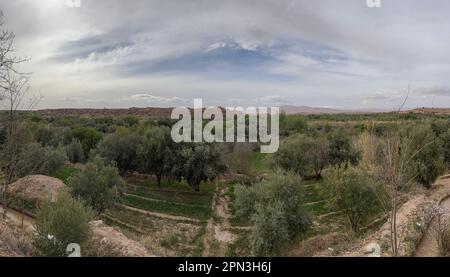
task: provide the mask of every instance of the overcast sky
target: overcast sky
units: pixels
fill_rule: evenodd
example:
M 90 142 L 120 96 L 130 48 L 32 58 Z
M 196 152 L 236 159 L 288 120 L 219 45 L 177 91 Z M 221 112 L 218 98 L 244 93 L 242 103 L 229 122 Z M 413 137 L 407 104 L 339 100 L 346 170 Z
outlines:
M 392 109 L 400 105 L 410 82 L 412 90 L 407 107 L 425 106 L 450 107 L 450 0 L 382 0 L 381 8 L 368 8 L 365 0 L 285 0 L 221 0 L 154 0 L 81 0 L 81 8 L 69 8 L 65 0 L 0 0 L 0 7 L 4 14 L 5 28 L 17 33 L 16 48 L 19 55 L 30 57 L 31 61 L 23 65 L 21 69 L 33 73 L 31 78 L 32 92 L 38 92 L 44 96 L 39 108 L 76 107 L 116 107 L 192 105 L 194 97 L 203 98 L 206 105 L 247 106 L 301 105 L 353 109 Z

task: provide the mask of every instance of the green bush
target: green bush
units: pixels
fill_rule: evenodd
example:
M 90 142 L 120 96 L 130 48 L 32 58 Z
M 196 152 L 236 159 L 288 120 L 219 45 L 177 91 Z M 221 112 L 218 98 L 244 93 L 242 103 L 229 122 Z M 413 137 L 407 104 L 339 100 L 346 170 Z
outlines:
M 334 165 L 338 165 L 344 163 L 349 163 L 355 166 L 358 162 L 359 157 L 359 153 L 352 147 L 351 141 L 351 137 L 342 130 L 338 130 L 331 133 L 329 137 L 329 147 L 328 154 L 330 163 Z
M 55 202 L 45 201 L 40 208 L 36 220 L 36 235 L 33 243 L 34 249 L 34 255 L 39 256 L 67 256 L 66 250 L 67 244 L 74 243 L 80 244 L 82 251 L 90 237 L 90 229 L 89 222 L 92 218 L 92 211 L 88 208 L 80 201 L 72 198 L 69 193 L 63 192 Z
M 235 212 L 235 216 L 244 220 L 251 220 L 256 228 L 252 234 L 252 238 L 255 254 L 261 254 L 265 255 L 270 253 L 262 252 L 260 245 L 270 245 L 269 251 L 275 251 L 269 254 L 276 254 L 276 250 L 278 246 L 289 241 L 300 235 L 305 233 L 311 224 L 310 217 L 303 207 L 304 201 L 304 192 L 301 186 L 301 177 L 291 172 L 276 172 L 269 180 L 265 180 L 250 186 L 237 185 L 235 189 L 235 199 L 233 206 Z M 288 234 L 275 240 L 267 234 L 280 232 Z M 264 220 L 272 222 L 274 226 L 264 226 Z M 282 225 L 278 225 L 281 230 L 273 230 L 273 228 L 277 228 L 277 222 L 286 222 Z
M 84 161 L 84 155 L 82 145 L 78 140 L 74 139 L 72 142 L 65 147 L 66 153 L 70 162 L 75 163 L 79 163 Z
M 93 161 L 86 164 L 85 167 L 72 177 L 69 180 L 71 191 L 73 197 L 83 199 L 86 203 L 88 205 L 98 213 L 102 213 L 107 209 L 112 207 L 118 199 L 121 191 L 124 185 L 124 182 L 118 173 L 116 168 L 112 166 L 105 166 L 104 161 L 97 156 Z
M 17 168 L 19 177 L 21 177 L 32 174 L 52 175 L 65 164 L 67 160 L 67 156 L 65 152 L 62 148 L 47 147 L 43 147 L 37 143 L 31 143 L 26 146 L 18 162 Z
M 328 144 L 327 140 L 323 138 L 311 137 L 301 134 L 296 134 L 284 140 L 275 156 L 275 163 L 284 170 L 293 171 L 305 177 L 313 173 L 319 179 L 321 176 L 323 168 L 328 164 Z
M 256 206 L 256 210 L 252 217 L 252 221 L 254 225 L 253 231 L 250 242 L 253 253 L 258 256 L 267 256 L 276 255 L 280 253 L 283 246 L 289 239 L 289 227 L 286 219 L 284 203 L 280 201 L 275 201 L 266 205 L 259 204 Z
M 90 156 L 89 155 L 90 150 L 95 148 L 102 138 L 102 134 L 91 127 L 80 127 L 78 128 L 77 128 L 72 131 L 73 135 L 74 138 L 78 140 L 82 144 L 83 152 L 85 156 L 86 157 Z
M 444 154 L 444 161 L 447 167 L 450 167 L 450 130 L 446 131 L 448 132 L 443 133 L 440 137 L 440 139 L 442 143 Z
M 107 163 L 115 163 L 119 170 L 120 174 L 123 174 L 129 171 L 134 171 L 137 167 L 137 149 L 140 143 L 140 138 L 138 134 L 130 132 L 125 129 L 120 129 L 121 131 L 113 134 L 107 135 L 98 145 L 95 152 L 99 155 L 104 158 Z
M 427 188 L 430 188 L 431 186 L 441 174 L 445 171 L 444 160 L 444 150 L 442 146 L 442 141 L 437 138 L 429 125 L 417 125 L 404 129 L 401 135 L 403 138 L 403 145 L 406 149 L 408 158 L 407 163 L 407 172 L 409 177 L 414 179 Z
M 60 128 L 56 127 L 52 127 L 45 125 L 40 125 L 36 130 L 34 134 L 36 141 L 38 142 L 43 146 L 51 146 L 56 147 L 62 144 L 64 145 L 70 143 L 72 137 L 72 133 L 69 127 Z
M 292 171 L 302 176 L 306 176 L 311 170 L 311 159 L 307 152 L 310 150 L 310 140 L 307 136 L 302 134 L 298 134 L 287 138 L 281 144 L 278 151 L 275 156 L 275 164 L 285 170 Z
M 365 170 L 355 167 L 342 164 L 334 167 L 327 170 L 325 176 L 327 188 L 326 192 L 328 193 L 332 204 L 337 211 L 342 211 L 348 219 L 351 229 L 355 232 L 359 232 L 361 226 L 372 216 L 381 210 L 382 206 L 382 201 L 386 196 L 383 186 L 375 181 Z
M 285 113 L 281 113 L 283 114 L 280 114 L 279 122 L 280 126 L 280 135 L 283 136 L 289 136 L 296 133 L 303 133 L 307 131 L 308 127 L 306 119 L 302 116 L 298 115 L 286 115 Z

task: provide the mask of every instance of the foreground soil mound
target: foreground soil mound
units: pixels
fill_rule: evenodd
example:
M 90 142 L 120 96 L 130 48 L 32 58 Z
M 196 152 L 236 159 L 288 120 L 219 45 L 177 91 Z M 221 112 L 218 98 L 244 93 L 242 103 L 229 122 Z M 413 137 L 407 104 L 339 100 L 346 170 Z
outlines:
M 146 248 L 139 243 L 126 237 L 124 234 L 104 224 L 100 219 L 96 221 L 91 221 L 90 224 L 92 228 L 92 241 L 95 246 L 98 250 L 102 252 L 102 256 L 109 256 L 132 257 L 147 257 L 152 256 L 147 250 Z
M 8 190 L 11 194 L 19 198 L 41 202 L 48 198 L 54 201 L 58 195 L 59 191 L 65 187 L 65 184 L 59 179 L 43 175 L 30 175 L 25 177 L 24 177 L 9 185 Z

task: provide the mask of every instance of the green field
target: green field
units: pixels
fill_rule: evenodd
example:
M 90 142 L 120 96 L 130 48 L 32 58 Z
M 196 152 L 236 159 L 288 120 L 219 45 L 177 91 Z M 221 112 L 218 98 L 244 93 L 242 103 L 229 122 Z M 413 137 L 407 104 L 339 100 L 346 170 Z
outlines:
M 208 206 L 185 204 L 154 199 L 148 198 L 143 198 L 132 195 L 124 195 L 122 198 L 122 203 L 125 205 L 136 208 L 153 212 L 163 213 L 178 216 L 182 216 L 205 220 L 209 218 L 211 214 L 211 208 Z
M 57 178 L 64 182 L 66 184 L 68 184 L 69 178 L 75 174 L 80 169 L 78 169 L 71 167 L 64 166 L 57 170 L 52 176 L 53 177 Z

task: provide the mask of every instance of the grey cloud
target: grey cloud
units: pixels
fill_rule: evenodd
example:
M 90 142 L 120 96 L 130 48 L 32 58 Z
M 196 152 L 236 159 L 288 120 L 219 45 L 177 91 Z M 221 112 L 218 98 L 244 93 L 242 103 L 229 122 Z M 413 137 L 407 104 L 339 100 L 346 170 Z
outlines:
M 68 9 L 63 1 L 0 0 L 0 7 L 4 10 L 7 26 L 16 32 L 18 54 L 33 57 L 26 71 L 34 72 L 32 81 L 43 90 L 55 95 L 62 90 L 70 99 L 78 91 L 100 91 L 103 97 L 120 84 L 123 98 L 130 91 L 166 91 L 165 87 L 171 88 L 174 79 L 182 83 L 187 79 L 196 78 L 195 82 L 173 88 L 170 94 L 189 98 L 198 92 L 212 99 L 232 95 L 230 98 L 260 99 L 261 102 L 285 103 L 281 101 L 332 106 L 336 104 L 355 105 L 364 100 L 380 101 L 398 98 L 395 94 L 377 95 L 374 91 L 398 90 L 410 81 L 423 88 L 412 91 L 417 95 L 449 96 L 447 81 L 450 70 L 450 57 L 447 52 L 450 47 L 450 2 L 443 0 L 428 1 L 414 0 L 384 1 L 380 9 L 368 9 L 365 0 L 336 1 L 332 0 L 251 0 L 245 1 L 193 0 L 189 1 L 143 0 L 126 1 L 118 0 L 82 0 L 82 8 Z M 226 46 L 237 52 L 241 49 L 259 54 L 257 62 L 251 62 L 236 55 L 224 56 L 219 59 L 204 59 L 206 50 Z M 205 65 L 206 71 L 196 71 L 192 68 Z M 145 99 L 158 102 L 158 98 L 142 97 L 138 100 Z M 168 66 L 179 70 L 156 70 Z M 226 90 L 221 77 L 227 77 Z M 420 105 L 419 98 L 412 103 Z M 270 98 L 263 95 L 281 96 Z M 71 78 L 78 80 L 74 85 Z
M 157 102 L 174 103 L 187 102 L 187 100 L 186 99 L 174 96 L 170 97 L 157 96 L 149 94 L 135 94 L 131 96 L 131 99 L 136 100 L 143 100 L 151 102 Z
M 429 87 L 427 88 L 418 88 L 414 90 L 414 93 L 419 95 L 428 96 L 437 96 L 450 97 L 450 87 Z

